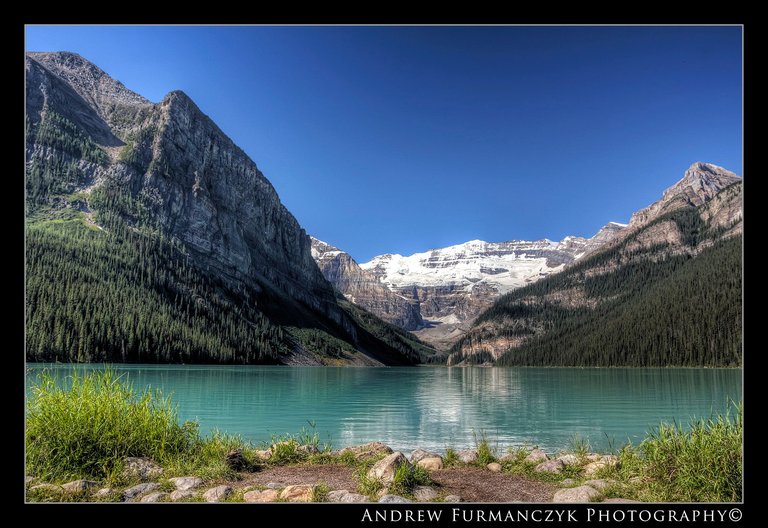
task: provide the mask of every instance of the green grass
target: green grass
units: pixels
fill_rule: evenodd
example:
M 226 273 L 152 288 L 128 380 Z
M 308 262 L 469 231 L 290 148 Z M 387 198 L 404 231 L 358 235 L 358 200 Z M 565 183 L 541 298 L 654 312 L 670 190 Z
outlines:
M 85 374 L 74 373 L 69 389 L 58 387 L 53 377 L 44 372 L 39 384 L 34 387 L 28 403 L 26 421 L 26 450 L 27 472 L 44 479 L 58 480 L 72 478 L 108 478 L 121 469 L 120 464 L 125 457 L 149 457 L 162 463 L 195 449 L 198 442 L 197 425 L 189 422 L 179 425 L 176 408 L 158 392 L 148 391 L 138 394 L 111 370 Z
M 457 453 L 454 448 L 446 448 L 444 458 L 443 456 L 444 466 L 447 467 L 454 467 L 460 464 Z
M 410 498 L 413 498 L 413 491 L 416 486 L 434 484 L 427 471 L 423 468 L 407 464 L 401 464 L 395 471 L 393 482 L 389 485 L 388 490 L 389 494 L 397 495 Z
M 327 502 L 328 498 L 328 494 L 331 490 L 327 484 L 323 483 L 319 483 L 313 487 L 312 492 L 312 502 Z
M 112 484 L 129 484 L 131 480 L 121 474 L 125 457 L 149 457 L 163 467 L 165 477 L 193 474 L 205 479 L 234 478 L 237 474 L 226 464 L 226 453 L 239 448 L 252 469 L 256 469 L 255 448 L 238 436 L 214 432 L 210 437 L 200 438 L 196 422 L 179 423 L 177 408 L 158 391 L 147 390 L 139 393 L 112 370 L 87 373 L 75 372 L 68 387 L 59 386 L 51 375 L 43 373 L 39 382 L 33 388 L 27 405 L 26 426 L 26 455 L 27 473 L 49 482 L 62 482 L 78 478 L 104 480 Z
M 691 422 L 687 430 L 676 424 L 662 424 L 637 446 L 626 445 L 619 453 L 620 467 L 613 472 L 621 481 L 635 483 L 630 490 L 640 500 L 662 502 L 727 502 L 740 501 L 742 497 L 742 481 L 743 407 L 735 404 L 732 411 L 723 416 Z
M 480 438 L 474 431 L 473 434 L 477 452 L 478 452 L 477 465 L 484 467 L 493 462 L 497 461 L 496 455 L 498 451 L 498 446 L 492 447 L 485 432 L 481 431 Z
M 568 452 L 577 456 L 582 462 L 591 451 L 591 445 L 588 439 L 584 438 L 577 434 L 575 434 L 570 438 Z

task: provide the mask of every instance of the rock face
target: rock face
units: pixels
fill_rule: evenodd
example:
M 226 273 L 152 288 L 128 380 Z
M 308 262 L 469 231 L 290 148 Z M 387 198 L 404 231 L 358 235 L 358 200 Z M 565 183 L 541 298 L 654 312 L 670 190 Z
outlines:
M 294 328 L 325 328 L 332 336 L 348 343 L 359 355 L 341 357 L 350 363 L 374 365 L 414 363 L 407 346 L 395 348 L 362 331 L 361 324 L 338 304 L 334 291 L 313 260 L 309 237 L 281 202 L 274 188 L 248 156 L 182 91 L 174 91 L 155 104 L 136 94 L 75 53 L 61 52 L 26 54 L 27 170 L 37 178 L 29 186 L 33 209 L 74 208 L 82 213 L 84 224 L 114 237 L 93 219 L 105 215 L 117 215 L 127 230 L 146 232 L 177 244 L 190 266 L 223 289 L 232 301 L 258 311 L 261 325 L 285 325 Z M 244 362 L 317 363 L 317 358 L 302 340 L 281 336 L 281 357 L 257 358 Z M 61 165 L 69 168 L 56 182 L 47 182 L 47 174 L 57 174 Z M 93 199 L 96 190 L 102 190 L 111 198 L 100 201 Z M 207 299 L 194 299 L 195 303 L 205 305 Z M 121 361 L 120 355 L 104 359 Z
M 331 317 L 341 321 L 342 315 L 332 302 L 332 292 L 313 262 L 308 238 L 295 219 L 281 203 L 273 187 L 248 157 L 181 91 L 170 92 L 159 104 L 153 104 L 137 94 L 132 93 L 93 64 L 74 53 L 29 53 L 27 58 L 28 92 L 38 95 L 34 85 L 41 76 L 52 86 L 28 104 L 28 114 L 33 118 L 54 105 L 49 96 L 58 98 L 62 81 L 75 91 L 82 105 L 88 106 L 88 132 L 98 130 L 116 146 L 134 148 L 136 163 L 109 167 L 105 178 L 121 171 L 121 176 L 131 179 L 138 195 L 143 196 L 158 222 L 183 241 L 200 263 L 219 271 L 221 277 L 233 282 L 248 281 L 253 277 L 259 277 L 313 306 L 335 314 Z M 142 139 L 130 144 L 129 134 Z
M 698 207 L 711 200 L 724 188 L 742 179 L 739 176 L 728 170 L 710 163 L 696 162 L 687 169 L 682 179 L 671 187 L 665 190 L 661 199 L 647 207 L 633 214 L 629 224 L 628 232 L 634 230 L 665 214 L 684 207 Z
M 615 222 L 610 222 L 604 226 L 591 238 L 587 242 L 584 247 L 584 254 L 581 256 L 587 256 L 597 251 L 603 247 L 611 243 L 619 237 L 624 232 L 628 225 Z
M 362 269 L 350 255 L 329 244 L 310 236 L 312 247 L 312 255 L 323 275 L 330 283 L 350 301 L 391 323 L 406 330 L 416 330 L 424 326 L 417 301 L 407 299 L 391 291 L 379 282 L 374 275 Z

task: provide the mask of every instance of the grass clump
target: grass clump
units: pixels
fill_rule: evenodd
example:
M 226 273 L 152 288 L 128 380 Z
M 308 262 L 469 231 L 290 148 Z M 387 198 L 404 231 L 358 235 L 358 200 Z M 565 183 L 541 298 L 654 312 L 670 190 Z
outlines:
M 460 464 L 456 450 L 450 447 L 446 448 L 444 458 L 443 456 L 444 466 L 447 467 L 454 467 Z
M 741 500 L 743 471 L 742 458 L 743 432 L 743 409 L 740 404 L 735 406 L 735 412 L 705 420 L 690 422 L 688 431 L 676 424 L 662 424 L 636 447 L 627 444 L 619 453 L 620 466 L 616 473 L 625 481 L 637 483 L 636 495 L 640 500 L 662 502 L 728 502 Z
M 388 490 L 389 494 L 399 495 L 406 497 L 413 497 L 413 491 L 416 486 L 429 485 L 433 483 L 432 479 L 424 468 L 407 464 L 401 464 L 396 470 L 394 475 L 393 482 L 389 485 Z
M 588 439 L 576 434 L 570 438 L 569 443 L 569 452 L 578 457 L 581 461 L 585 460 L 587 455 L 591 452 L 591 445 Z
M 331 448 L 330 444 L 320 445 L 319 435 L 315 429 L 315 422 L 309 422 L 310 429 L 304 427 L 296 434 L 273 435 L 270 448 L 271 454 L 269 461 L 272 465 L 284 465 L 307 461 L 314 464 L 330 463 L 334 460 L 330 453 Z
M 26 423 L 26 455 L 27 471 L 43 479 L 58 480 L 73 478 L 108 478 L 116 472 L 125 457 L 148 457 L 162 463 L 195 450 L 199 442 L 197 425 L 190 422 L 179 424 L 177 410 L 159 392 L 147 390 L 139 394 L 111 370 L 82 374 L 75 371 L 68 389 L 58 387 L 53 376 L 44 372 L 39 383 L 34 387 L 27 406 Z
M 328 493 L 331 491 L 328 485 L 324 483 L 319 483 L 312 488 L 312 497 L 311 502 L 328 502 Z
M 479 437 L 474 431 L 473 435 L 478 455 L 477 462 L 478 466 L 484 467 L 497 460 L 496 454 L 498 450 L 496 447 L 492 447 L 484 430 Z

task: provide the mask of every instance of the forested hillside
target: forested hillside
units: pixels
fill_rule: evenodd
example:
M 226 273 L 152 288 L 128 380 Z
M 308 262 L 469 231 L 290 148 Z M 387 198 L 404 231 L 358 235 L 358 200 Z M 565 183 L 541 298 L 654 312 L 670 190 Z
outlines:
M 738 182 L 722 190 L 718 204 L 681 208 L 658 217 L 618 243 L 581 261 L 564 271 L 505 295 L 477 319 L 471 331 L 452 350 L 450 364 L 493 362 L 500 365 L 582 366 L 735 366 L 741 365 L 742 275 L 742 240 L 739 217 L 737 222 L 711 220 L 713 207 L 740 206 L 742 183 Z

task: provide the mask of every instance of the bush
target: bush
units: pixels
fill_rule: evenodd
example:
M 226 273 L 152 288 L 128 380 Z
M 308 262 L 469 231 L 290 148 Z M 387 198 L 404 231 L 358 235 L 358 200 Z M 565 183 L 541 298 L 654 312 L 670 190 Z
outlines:
M 75 372 L 69 389 L 59 388 L 51 375 L 44 373 L 39 384 L 34 387 L 27 406 L 26 425 L 26 452 L 27 472 L 41 478 L 55 480 L 74 478 L 103 478 L 112 476 L 125 457 L 149 457 L 161 463 L 196 448 L 199 442 L 197 424 L 190 422 L 179 425 L 177 410 L 158 392 L 147 390 L 140 395 L 134 392 L 132 386 L 124 383 L 112 370 L 82 374 Z

